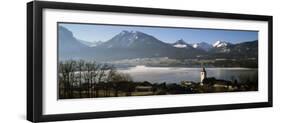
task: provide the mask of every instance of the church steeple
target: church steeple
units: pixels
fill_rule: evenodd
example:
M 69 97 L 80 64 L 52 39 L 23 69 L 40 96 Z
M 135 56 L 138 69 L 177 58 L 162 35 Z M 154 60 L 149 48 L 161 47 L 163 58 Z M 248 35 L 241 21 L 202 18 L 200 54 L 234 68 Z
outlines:
M 202 72 L 206 72 L 205 67 L 203 65 L 201 73 Z
M 200 81 L 201 79 L 200 84 L 201 85 L 203 85 L 203 81 L 206 77 L 207 79 L 207 73 L 204 66 L 201 64 L 202 69 L 200 73 L 200 79 L 201 77 Z

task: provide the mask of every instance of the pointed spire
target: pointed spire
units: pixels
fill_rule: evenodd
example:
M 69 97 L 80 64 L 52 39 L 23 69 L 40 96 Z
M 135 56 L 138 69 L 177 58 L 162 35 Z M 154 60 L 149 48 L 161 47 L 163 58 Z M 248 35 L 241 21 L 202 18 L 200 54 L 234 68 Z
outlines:
M 201 62 L 201 64 L 202 72 L 206 72 L 203 62 Z
M 206 72 L 205 67 L 203 67 L 202 70 L 204 72 Z

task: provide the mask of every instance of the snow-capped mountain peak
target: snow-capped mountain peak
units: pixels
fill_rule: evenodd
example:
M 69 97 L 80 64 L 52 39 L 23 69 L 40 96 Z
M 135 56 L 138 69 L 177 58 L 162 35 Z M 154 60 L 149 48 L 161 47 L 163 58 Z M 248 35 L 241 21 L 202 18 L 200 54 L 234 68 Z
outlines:
M 162 47 L 166 47 L 168 44 L 165 43 L 150 35 L 149 34 L 138 31 L 130 31 L 124 30 L 113 37 L 107 41 L 98 46 L 104 48 L 142 48 L 155 47 L 157 46 Z
M 186 42 L 182 39 L 181 39 L 177 41 L 176 40 L 175 44 L 186 44 Z
M 199 42 L 201 43 L 196 43 L 192 45 L 193 48 L 197 49 L 206 50 L 204 51 L 208 51 L 213 47 L 209 44 L 204 42 Z
M 172 44 L 174 46 L 172 47 L 181 48 L 185 48 L 189 45 L 182 39 L 179 40 Z
M 199 46 L 198 42 L 197 44 L 196 42 L 194 45 L 193 43 L 193 48 L 198 48 Z
M 225 47 L 229 45 L 229 43 L 224 41 L 216 41 L 213 45 L 213 47 L 217 48 L 221 47 Z
M 172 46 L 175 46 L 173 47 L 180 48 L 186 48 L 188 46 L 185 44 L 176 44 Z

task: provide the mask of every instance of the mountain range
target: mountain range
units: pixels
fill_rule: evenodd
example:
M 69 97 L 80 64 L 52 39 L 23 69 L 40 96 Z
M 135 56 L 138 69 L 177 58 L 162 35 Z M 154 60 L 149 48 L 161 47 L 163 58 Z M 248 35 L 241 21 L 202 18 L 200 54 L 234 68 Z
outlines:
M 176 41 L 173 43 L 167 43 L 162 41 L 151 35 L 138 31 L 123 31 L 113 37 L 107 41 L 102 42 L 100 41 L 94 42 L 90 42 L 81 40 L 74 37 L 72 32 L 65 28 L 61 26 L 59 28 L 59 51 L 60 59 L 80 58 L 87 59 L 94 59 L 99 61 L 110 60 L 130 59 L 135 58 L 143 58 L 166 57 L 176 59 L 192 59 L 199 58 L 203 59 L 218 58 L 230 58 L 234 59 L 249 58 L 257 58 L 258 44 L 257 40 L 234 44 L 224 41 L 218 41 L 213 44 L 209 44 L 205 42 L 190 44 L 181 39 Z

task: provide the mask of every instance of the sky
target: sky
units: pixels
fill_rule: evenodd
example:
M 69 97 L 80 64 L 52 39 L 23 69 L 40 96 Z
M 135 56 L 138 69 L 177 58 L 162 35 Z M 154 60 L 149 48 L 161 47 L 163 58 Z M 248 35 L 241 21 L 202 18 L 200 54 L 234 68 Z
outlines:
M 178 40 L 183 39 L 187 43 L 191 43 L 189 44 L 204 42 L 211 44 L 215 43 L 217 41 L 226 41 L 234 44 L 249 41 L 258 40 L 258 31 L 252 31 L 230 30 L 208 29 L 184 28 L 162 27 L 155 27 L 133 26 L 128 26 L 112 25 L 90 24 L 86 24 L 64 23 L 59 23 L 59 25 L 64 27 L 71 31 L 76 38 L 82 40 L 91 42 L 102 41 L 106 41 L 110 39 L 121 32 L 125 30 L 130 31 L 139 31 L 151 35 L 160 40 L 167 43 L 173 43 Z

